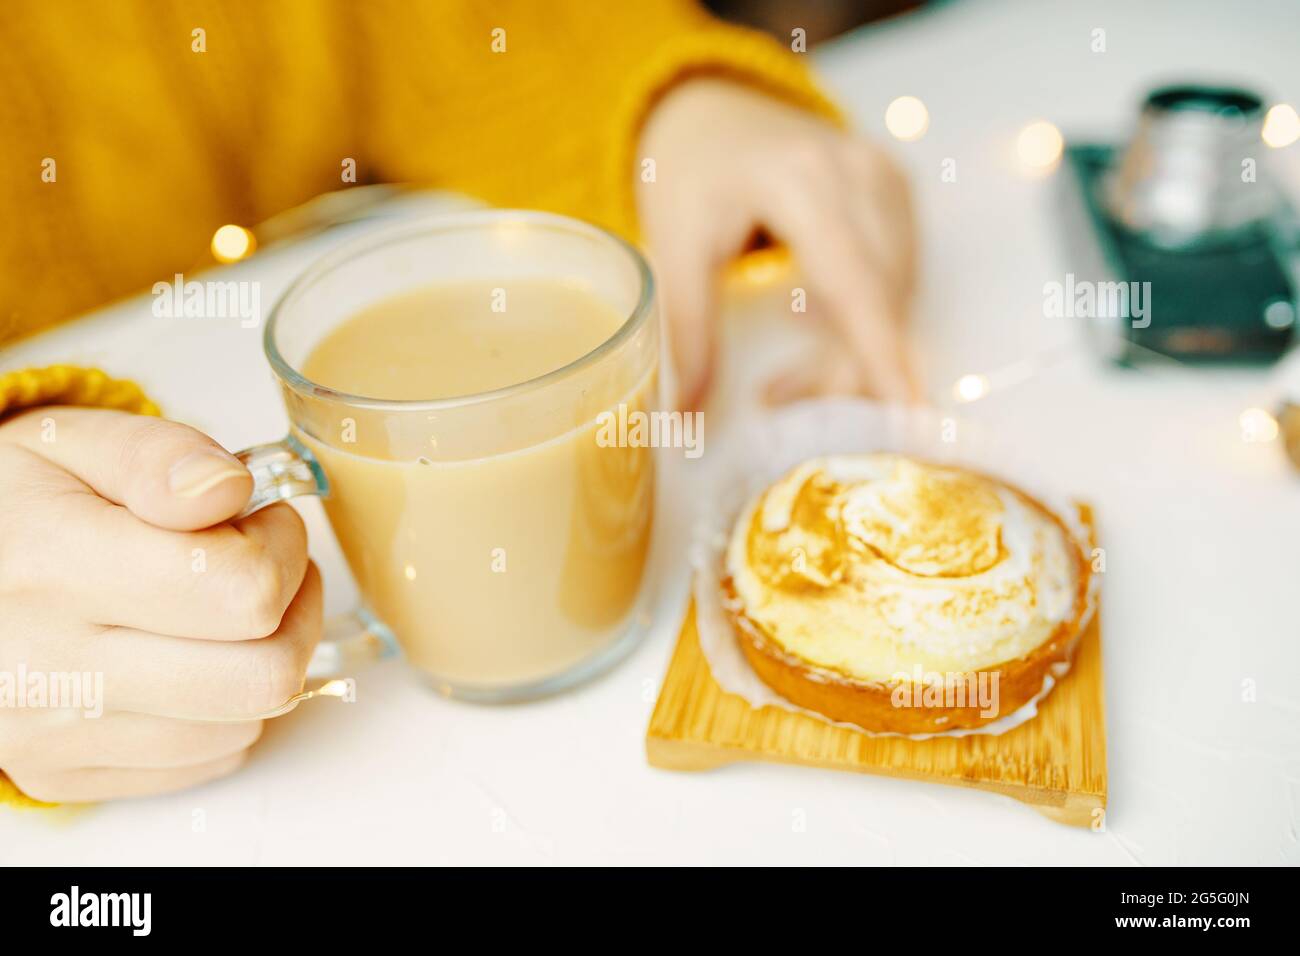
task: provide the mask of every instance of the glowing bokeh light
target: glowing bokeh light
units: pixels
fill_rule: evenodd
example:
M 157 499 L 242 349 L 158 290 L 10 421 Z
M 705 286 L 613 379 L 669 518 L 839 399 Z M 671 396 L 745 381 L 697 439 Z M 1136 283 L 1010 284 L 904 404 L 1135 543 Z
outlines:
M 1020 160 L 1025 166 L 1035 170 L 1045 170 L 1054 167 L 1062 155 L 1064 144 L 1063 136 L 1055 125 L 1045 120 L 1039 120 L 1029 124 L 1022 129 L 1017 138 L 1017 153 Z
M 885 125 L 891 135 L 902 141 L 909 142 L 918 140 L 925 134 L 929 125 L 928 109 L 921 100 L 913 96 L 905 95 L 894 99 L 887 108 L 885 114 Z
M 988 394 L 990 390 L 990 383 L 986 376 L 975 374 L 967 374 L 958 379 L 953 388 L 954 397 L 961 402 L 968 403 L 976 401 Z
M 1260 136 L 1266 144 L 1273 148 L 1284 148 L 1300 139 L 1300 117 L 1294 107 L 1286 103 L 1279 103 L 1271 107 L 1266 114 Z
M 214 256 L 219 262 L 226 263 L 237 262 L 252 254 L 256 246 L 256 241 L 251 231 L 237 225 L 227 224 L 217 229 L 211 240 L 211 250 Z
M 1254 443 L 1261 443 L 1270 442 L 1276 438 L 1279 432 L 1279 427 L 1275 418 L 1267 411 L 1261 408 L 1253 407 L 1243 411 L 1239 417 L 1242 439 L 1247 442 Z

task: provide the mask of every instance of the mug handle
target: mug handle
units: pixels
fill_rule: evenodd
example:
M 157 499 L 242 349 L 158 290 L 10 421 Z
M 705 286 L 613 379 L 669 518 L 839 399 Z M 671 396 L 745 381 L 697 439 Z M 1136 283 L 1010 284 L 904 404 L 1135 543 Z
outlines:
M 390 632 L 359 608 L 326 621 L 323 638 L 313 654 L 307 670 L 308 683 L 324 680 L 323 684 L 308 687 L 272 712 L 261 716 L 276 716 L 294 708 L 303 700 L 316 696 L 344 696 L 341 678 L 348 672 L 396 655 L 398 648 Z M 254 488 L 247 504 L 237 517 L 244 517 L 275 503 L 302 495 L 328 496 L 330 488 L 326 476 L 312 453 L 291 434 L 277 442 L 254 446 L 235 453 L 235 457 L 248 469 L 254 480 Z

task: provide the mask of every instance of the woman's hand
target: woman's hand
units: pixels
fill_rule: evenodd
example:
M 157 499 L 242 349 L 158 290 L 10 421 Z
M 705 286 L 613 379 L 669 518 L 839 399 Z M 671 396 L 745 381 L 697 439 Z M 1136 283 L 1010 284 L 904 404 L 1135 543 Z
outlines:
M 22 791 L 37 799 L 59 802 L 91 801 L 177 790 L 227 774 L 239 766 L 262 730 L 258 716 L 299 691 L 322 625 L 320 576 L 308 561 L 304 526 L 295 511 L 283 503 L 231 522 L 251 494 L 251 475 L 212 440 L 185 425 L 110 411 L 43 406 L 15 417 L 0 426 L 0 675 L 25 675 L 27 707 L 0 706 L 0 767 Z M 77 707 L 32 706 L 31 688 L 59 685 L 85 693 Z M 102 700 L 94 700 L 96 680 L 102 680 Z
M 877 147 L 847 135 L 819 118 L 732 83 L 697 78 L 673 90 L 654 109 L 643 130 L 638 156 L 655 160 L 654 182 L 638 181 L 637 202 L 643 233 L 658 273 L 679 382 L 679 404 L 697 408 L 707 390 L 715 362 L 715 290 L 720 268 L 740 252 L 760 227 L 790 247 L 807 279 L 809 298 L 818 305 L 840 342 L 814 368 L 794 369 L 771 386 L 770 397 L 777 401 L 818 393 L 862 393 L 899 401 L 918 397 L 902 338 L 916 271 L 908 188 L 902 175 Z

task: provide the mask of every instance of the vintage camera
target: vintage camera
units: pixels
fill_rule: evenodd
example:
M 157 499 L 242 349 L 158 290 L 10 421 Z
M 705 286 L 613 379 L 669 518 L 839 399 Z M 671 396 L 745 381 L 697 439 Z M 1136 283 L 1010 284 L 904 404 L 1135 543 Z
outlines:
M 1261 133 L 1264 112 L 1261 98 L 1245 90 L 1181 85 L 1158 88 L 1145 99 L 1135 136 L 1126 147 L 1083 143 L 1068 145 L 1061 177 L 1073 271 L 1092 288 L 1117 290 L 1110 307 L 1102 296 L 1085 311 L 1093 342 L 1103 354 L 1122 363 L 1138 363 L 1163 356 L 1185 362 L 1271 363 L 1291 346 L 1297 324 L 1300 229 L 1294 211 L 1269 175 Z

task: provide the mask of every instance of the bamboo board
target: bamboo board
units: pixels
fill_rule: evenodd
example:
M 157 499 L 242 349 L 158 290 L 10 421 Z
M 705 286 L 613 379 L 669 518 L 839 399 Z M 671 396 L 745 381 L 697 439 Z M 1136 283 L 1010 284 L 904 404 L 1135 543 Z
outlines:
M 978 788 L 1016 798 L 1061 823 L 1098 828 L 1103 821 L 1107 790 L 1102 663 L 1098 613 L 1080 641 L 1071 670 L 1040 704 L 1037 717 L 1001 736 L 978 735 L 917 741 L 896 737 L 873 737 L 776 707 L 754 708 L 738 696 L 724 693 L 714 680 L 699 645 L 693 602 L 687 614 L 647 731 L 646 748 L 650 765 L 673 770 L 706 770 L 742 760 L 777 761 Z

